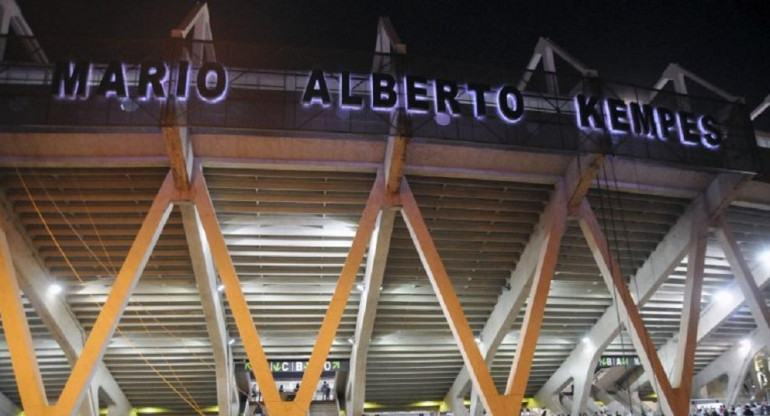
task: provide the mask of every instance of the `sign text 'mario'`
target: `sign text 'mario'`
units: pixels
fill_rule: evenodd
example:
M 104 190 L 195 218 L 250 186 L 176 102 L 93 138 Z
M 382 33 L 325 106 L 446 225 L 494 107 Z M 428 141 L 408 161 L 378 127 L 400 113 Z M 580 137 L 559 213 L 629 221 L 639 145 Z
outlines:
M 191 79 L 195 79 L 195 90 L 200 99 L 207 102 L 218 102 L 225 98 L 228 88 L 227 70 L 218 62 L 207 62 L 201 65 L 196 74 L 192 74 L 193 69 L 189 61 L 181 61 L 172 69 L 167 63 L 160 61 L 146 61 L 139 65 L 137 86 L 134 98 L 141 100 L 158 99 L 166 99 L 170 96 L 180 100 L 187 100 Z M 53 75 L 52 92 L 56 97 L 72 99 L 87 99 L 91 93 L 90 84 L 95 82 L 93 74 L 95 67 L 92 63 L 85 61 L 61 61 L 56 64 Z M 119 61 L 111 61 L 103 68 L 94 94 L 107 97 L 129 98 L 129 84 L 126 74 L 126 64 Z

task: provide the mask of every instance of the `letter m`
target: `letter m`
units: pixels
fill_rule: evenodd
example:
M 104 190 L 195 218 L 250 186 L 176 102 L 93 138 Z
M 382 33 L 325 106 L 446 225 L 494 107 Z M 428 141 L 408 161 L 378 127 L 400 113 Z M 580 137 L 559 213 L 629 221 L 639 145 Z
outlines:
M 53 76 L 52 89 L 52 94 L 62 98 L 77 98 L 75 97 L 87 98 L 87 84 L 90 71 L 90 63 L 85 61 L 79 61 L 74 63 L 70 61 L 59 61 L 56 65 Z

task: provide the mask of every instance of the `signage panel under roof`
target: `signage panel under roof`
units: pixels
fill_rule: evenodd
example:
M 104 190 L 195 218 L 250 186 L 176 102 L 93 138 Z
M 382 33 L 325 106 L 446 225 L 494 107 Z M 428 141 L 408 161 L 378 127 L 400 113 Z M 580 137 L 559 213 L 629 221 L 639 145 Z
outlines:
M 593 77 L 526 71 L 521 75 L 479 65 L 402 55 L 283 48 L 276 50 L 228 43 L 175 40 L 120 41 L 112 48 L 57 39 L 51 64 L 4 62 L 6 69 L 0 76 L 0 124 L 6 129 L 152 129 L 173 122 L 207 133 L 282 134 L 335 136 L 346 135 L 380 140 L 392 133 L 392 113 L 404 110 L 410 118 L 408 134 L 415 140 L 437 140 L 523 150 L 575 153 L 596 152 L 699 168 L 757 172 L 756 142 L 748 112 L 742 103 L 673 93 Z M 378 100 L 385 85 L 391 89 L 392 101 Z M 193 53 L 180 60 L 183 45 Z M 308 100 L 308 91 L 317 95 Z M 318 93 L 322 83 L 325 95 Z M 371 67 L 375 61 L 382 69 Z

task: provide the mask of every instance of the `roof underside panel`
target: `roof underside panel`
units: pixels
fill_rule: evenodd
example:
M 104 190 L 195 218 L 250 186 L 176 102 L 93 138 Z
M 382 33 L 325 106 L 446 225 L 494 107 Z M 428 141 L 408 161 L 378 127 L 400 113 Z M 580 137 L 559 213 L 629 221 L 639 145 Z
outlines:
M 270 170 L 235 168 L 205 168 L 204 174 L 251 313 L 270 359 L 308 359 L 374 181 L 374 173 Z M 164 168 L 124 169 L 38 168 L 0 170 L 0 183 L 9 206 L 52 278 L 63 285 L 67 302 L 83 328 L 89 332 L 114 281 L 116 275 L 167 172 Z M 104 361 L 134 406 L 160 406 L 182 413 L 216 404 L 214 359 L 178 208 L 173 210 L 105 355 Z M 553 189 L 549 186 L 480 180 L 416 176 L 407 178 L 473 330 L 479 334 L 508 281 Z M 368 359 L 366 401 L 397 407 L 424 400 L 442 400 L 463 365 L 462 358 L 401 216 L 396 218 Z M 612 303 L 613 295 L 605 286 L 576 221 L 569 221 L 559 254 L 526 395 L 533 395 L 559 366 Z M 588 197 L 626 278 L 634 274 L 684 211 L 690 200 L 593 190 Z M 683 260 L 642 309 L 642 316 L 657 348 L 678 332 L 687 259 Z M 726 217 L 751 267 L 767 244 L 770 213 L 731 206 Z M 30 306 L 26 305 L 49 396 L 57 396 L 69 372 L 69 362 Z M 744 306 L 723 321 L 698 347 L 695 370 L 701 369 L 757 326 Z M 718 290 L 732 283 L 733 276 L 714 237 L 710 235 L 702 307 L 709 304 Z M 353 288 L 329 357 L 349 359 L 361 292 Z M 490 370 L 499 389 L 504 389 L 524 316 L 523 308 L 504 340 Z M 6 347 L 0 348 L 0 391 L 18 404 L 19 400 Z M 247 359 L 227 301 L 223 299 L 228 335 L 234 339 L 234 360 Z M 607 355 L 635 354 L 624 330 L 609 346 Z M 356 280 L 363 281 L 363 261 Z

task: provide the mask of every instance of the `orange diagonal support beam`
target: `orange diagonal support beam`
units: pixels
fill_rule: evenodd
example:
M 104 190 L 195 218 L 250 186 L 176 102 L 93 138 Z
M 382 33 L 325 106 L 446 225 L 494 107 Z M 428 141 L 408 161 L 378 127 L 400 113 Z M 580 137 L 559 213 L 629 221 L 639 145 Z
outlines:
M 559 182 L 556 186 L 554 197 L 555 201 L 555 210 L 546 239 L 545 248 L 539 255 L 538 261 L 531 289 L 516 353 L 507 384 L 506 395 L 510 397 L 513 414 L 519 414 L 520 407 L 524 396 L 538 339 L 551 282 L 554 273 L 563 235 L 565 230 L 568 207 L 563 183 Z
M 307 367 L 304 373 L 300 389 L 295 400 L 304 402 L 309 406 L 314 394 L 330 349 L 338 328 L 349 297 L 372 235 L 385 193 L 385 179 L 382 172 L 378 172 L 377 178 L 370 194 L 344 265 L 338 282 L 323 321 Z M 309 408 L 303 408 L 304 413 L 296 416 L 304 416 Z
M 0 315 L 10 355 L 12 365 L 23 407 L 27 415 L 44 415 L 48 406 L 47 400 L 38 365 L 27 319 L 24 311 L 18 282 L 4 230 L 0 230 Z
M 708 235 L 708 228 L 705 215 L 702 211 L 700 215 L 695 216 L 692 232 L 692 240 L 688 258 L 682 314 L 677 349 L 677 355 L 673 372 L 671 376 L 671 383 L 679 398 L 677 414 L 688 413 L 689 409 L 695 354 L 697 342 L 698 323 L 701 311 L 701 298 L 704 275 L 705 259 Z
M 619 264 L 613 257 L 608 244 L 594 213 L 587 201 L 584 199 L 580 207 L 579 224 L 599 269 L 611 293 L 616 293 L 620 303 L 615 306 L 620 308 L 627 320 L 625 324 L 644 368 L 647 373 L 652 375 L 657 382 L 657 392 L 665 405 L 671 406 L 677 404 L 677 398 L 665 371 L 661 363 L 654 345 L 649 336 L 637 307 L 622 275 Z
M 385 187 L 383 175 L 379 172 L 368 199 L 334 293 L 323 321 L 298 393 L 293 401 L 283 401 L 279 395 L 257 330 L 247 304 L 223 235 L 219 226 L 215 211 L 200 166 L 197 166 L 194 175 L 193 186 L 194 200 L 220 276 L 225 287 L 225 294 L 229 303 L 240 335 L 243 341 L 256 378 L 259 385 L 269 413 L 274 416 L 306 416 L 316 387 L 335 336 L 364 255 L 375 225 L 377 216 L 381 208 Z
M 90 332 L 80 356 L 76 362 L 54 409 L 54 416 L 74 416 L 95 371 L 97 362 L 103 357 L 108 341 L 113 335 L 121 318 L 130 296 L 143 272 L 148 260 L 172 209 L 172 200 L 177 196 L 172 175 L 170 171 L 166 177 L 119 271 L 109 295 Z
M 412 192 L 406 179 L 403 179 L 401 187 L 401 199 L 402 207 L 401 211 L 422 263 L 437 296 L 442 309 L 465 362 L 470 370 L 470 376 L 474 386 L 478 389 L 483 403 L 488 412 L 493 416 L 499 416 L 512 415 L 509 404 L 504 396 L 499 394 L 479 349 L 475 342 L 473 334 L 456 293 L 451 282 Z

